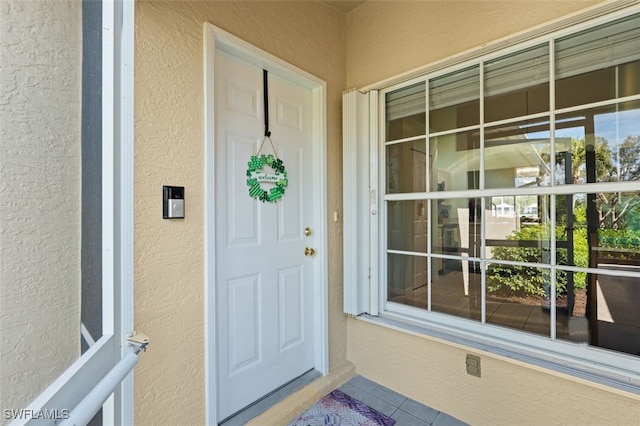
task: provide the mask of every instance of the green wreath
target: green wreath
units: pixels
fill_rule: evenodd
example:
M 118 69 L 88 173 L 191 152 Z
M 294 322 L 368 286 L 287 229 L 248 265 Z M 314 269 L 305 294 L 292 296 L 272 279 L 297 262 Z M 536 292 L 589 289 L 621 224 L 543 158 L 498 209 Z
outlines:
M 262 201 L 275 202 L 282 197 L 288 184 L 287 173 L 283 164 L 282 160 L 277 158 L 272 155 L 266 155 L 262 154 L 261 156 L 251 156 L 246 174 L 248 178 L 247 183 L 249 190 L 249 195 L 252 197 Z M 266 182 L 275 183 L 275 186 L 268 190 L 261 187 L 261 182 Z M 272 175 L 264 173 L 263 170 L 265 165 L 270 166 L 276 173 Z

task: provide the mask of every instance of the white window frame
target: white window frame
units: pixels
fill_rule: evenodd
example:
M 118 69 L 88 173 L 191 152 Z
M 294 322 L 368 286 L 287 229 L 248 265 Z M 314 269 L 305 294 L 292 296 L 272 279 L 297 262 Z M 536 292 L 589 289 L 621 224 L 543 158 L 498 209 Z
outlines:
M 103 328 L 101 337 L 29 405 L 20 411 L 12 425 L 35 424 L 56 424 L 70 415 L 74 417 L 74 408 L 107 376 L 123 357 L 133 352 L 135 348 L 127 345 L 127 339 L 133 332 L 133 172 L 134 168 L 133 135 L 134 0 L 103 0 L 102 9 L 102 235 L 102 320 Z M 134 424 L 133 390 L 133 375 L 129 374 L 115 390 L 103 406 L 103 424 Z M 32 418 L 38 415 L 45 418 Z M 94 412 L 100 409 L 99 404 Z
M 415 194 L 380 195 L 385 183 L 384 169 L 378 168 L 379 160 L 385 158 L 383 137 L 385 121 L 385 93 L 421 81 L 427 82 L 426 95 L 428 109 L 428 82 L 430 78 L 476 64 L 482 65 L 485 61 L 546 42 L 552 48 L 554 39 L 640 12 L 640 5 L 633 2 L 601 5 L 556 21 L 445 59 L 439 62 L 358 90 L 347 91 L 343 96 L 344 142 L 344 260 L 345 312 L 362 320 L 382 324 L 403 332 L 427 334 L 455 343 L 505 356 L 640 395 L 640 358 L 629 355 L 555 339 L 554 330 L 546 337 L 456 317 L 387 301 L 387 252 L 384 238 L 380 237 L 386 235 L 386 217 L 385 199 L 415 199 Z M 601 191 L 598 183 L 580 187 L 571 184 L 571 193 L 591 193 Z M 521 192 L 516 188 L 485 191 L 477 196 L 483 199 L 489 195 L 510 195 Z M 532 190 L 532 193 L 558 194 L 568 193 L 568 189 L 561 186 Z M 638 183 L 623 182 L 616 185 L 605 184 L 606 191 L 627 190 Z M 446 192 L 446 198 L 465 197 L 464 191 L 454 192 Z M 598 273 L 593 269 L 565 267 L 569 270 Z M 366 173 L 371 178 L 364 185 L 359 178 Z M 537 115 L 554 117 L 555 111 L 553 107 L 549 112 Z M 595 104 L 577 106 L 575 110 L 598 106 Z M 482 111 L 478 128 L 484 128 Z M 503 121 L 521 121 L 523 116 Z M 554 134 L 554 123 L 551 119 L 550 132 Z M 549 89 L 554 90 L 552 74 Z M 615 100 L 639 99 L 635 96 Z M 551 308 L 551 314 L 555 321 L 555 309 Z M 483 320 L 485 315 L 483 294 Z M 607 274 L 617 275 L 607 269 Z

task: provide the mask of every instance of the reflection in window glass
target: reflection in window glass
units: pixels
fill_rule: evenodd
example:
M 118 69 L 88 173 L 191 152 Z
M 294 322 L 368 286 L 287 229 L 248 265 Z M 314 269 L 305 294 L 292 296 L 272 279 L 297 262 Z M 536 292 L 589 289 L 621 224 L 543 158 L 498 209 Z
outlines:
M 556 121 L 556 140 L 567 141 L 561 144 L 556 143 L 556 184 L 577 184 L 599 182 L 640 181 L 640 101 L 611 105 L 559 115 Z
M 425 140 L 419 140 L 417 141 L 407 142 L 388 145 L 386 148 L 386 193 L 426 192 L 426 144 Z
M 387 244 L 389 249 L 415 252 L 426 253 L 427 249 L 427 200 L 413 200 L 411 201 L 388 201 L 387 216 L 388 221 L 387 228 Z
M 640 271 L 640 193 L 621 193 L 609 193 L 571 194 L 558 196 L 556 201 L 558 264 L 600 270 L 597 274 L 580 271 L 559 270 L 557 276 L 559 320 L 556 329 L 559 338 L 583 342 L 619 351 L 636 354 L 640 351 L 640 319 L 635 315 L 640 298 L 637 289 L 639 279 L 635 278 L 608 275 L 608 271 L 635 272 Z
M 559 39 L 555 42 L 556 70 L 556 108 L 562 108 L 612 99 L 623 96 L 628 96 L 640 93 L 640 85 L 637 78 L 631 77 L 633 74 L 637 77 L 640 70 L 640 14 L 637 14 Z
M 592 344 L 619 351 L 635 354 L 640 354 L 640 318 L 637 314 L 640 297 L 638 290 L 639 278 L 609 276 L 606 271 L 613 270 L 627 273 L 640 271 L 640 192 L 629 193 L 620 192 L 618 193 L 605 193 L 587 194 L 587 199 L 596 201 L 587 203 L 587 246 L 589 250 L 589 266 L 603 272 L 596 274 L 588 274 L 588 282 L 587 295 L 590 302 L 590 328 Z
M 475 66 L 430 80 L 429 85 L 429 126 L 431 132 L 437 132 L 475 125 L 480 123 L 479 108 L 480 85 L 479 80 L 479 67 Z
M 478 262 L 469 259 L 464 252 L 464 256 L 456 260 L 436 258 L 432 259 L 432 269 L 434 273 L 432 284 L 431 311 L 452 315 L 463 318 L 480 321 L 482 309 L 481 294 L 481 276 Z
M 461 247 L 468 248 L 468 243 L 466 243 L 468 235 L 469 217 L 469 202 L 467 198 L 436 200 L 432 201 L 432 216 L 431 253 L 453 255 L 459 256 L 461 252 Z M 447 265 L 440 265 L 439 270 L 443 269 Z M 467 230 L 463 236 L 461 230 Z M 460 243 L 464 243 L 463 247 Z
M 426 105 L 425 90 L 425 82 L 416 84 L 386 94 L 386 141 L 397 140 L 426 134 L 425 118 Z
M 593 209 L 597 214 L 598 222 L 597 239 L 590 236 L 589 240 L 592 245 L 597 242 L 597 246 L 589 248 L 596 252 L 591 256 L 596 258 L 598 268 L 611 268 L 616 269 L 618 264 L 640 264 L 640 192 L 627 193 L 623 192 L 595 194 L 595 205 Z
M 507 264 L 491 263 L 487 268 L 486 322 L 514 329 L 548 336 L 550 332 L 550 317 L 549 313 L 550 301 L 551 278 L 550 269 L 531 266 L 525 268 Z
M 486 198 L 485 203 L 486 209 L 484 214 L 486 246 L 485 255 L 487 259 L 495 259 L 519 262 L 550 263 L 550 252 L 551 240 L 548 211 L 550 200 L 550 196 L 517 196 L 496 196 Z
M 534 186 L 550 186 L 550 171 L 548 163 L 550 148 L 550 134 L 548 121 L 542 122 L 521 121 L 487 128 L 485 132 L 485 188 L 508 188 Z
M 479 188 L 478 176 L 480 163 L 479 150 L 479 138 L 473 138 L 471 132 L 463 132 L 430 138 L 430 159 L 432 163 L 431 183 L 430 187 L 432 191 L 445 191 L 475 189 Z
M 545 44 L 511 54 L 486 62 L 484 72 L 484 104 L 485 122 L 489 122 L 547 111 L 549 110 L 549 51 L 548 44 Z
M 428 272 L 427 267 L 428 261 L 426 257 L 395 254 L 388 254 L 388 262 L 387 266 L 388 274 L 388 300 L 390 301 L 423 308 L 427 309 L 428 279 Z
M 640 292 L 640 191 L 629 183 L 640 182 L 640 13 L 596 27 L 498 56 L 489 56 L 461 69 L 449 68 L 444 75 L 428 79 L 427 146 L 409 122 L 391 123 L 397 108 L 391 95 L 387 99 L 388 138 L 396 140 L 415 135 L 396 144 L 386 143 L 387 193 L 420 192 L 420 196 L 387 197 L 387 229 L 389 300 L 457 317 L 633 354 L 640 355 Z M 415 111 L 423 112 L 424 86 L 413 85 L 392 93 L 421 102 Z M 422 286 L 427 265 L 430 269 L 429 292 Z M 553 66 L 555 91 L 550 90 Z M 391 198 L 414 198 L 409 201 L 396 201 Z M 417 157 L 417 151 L 427 151 L 423 157 Z M 479 115 L 482 100 L 484 118 Z M 424 208 L 431 220 L 426 223 Z M 412 252 L 428 256 L 411 256 Z
M 482 214 L 479 199 L 471 198 L 452 198 L 432 202 L 432 218 L 438 217 L 437 223 L 432 223 L 431 230 L 431 249 L 433 254 L 444 255 L 432 258 L 432 310 L 471 319 L 481 320 L 481 279 L 479 262 L 481 242 L 481 228 L 480 221 Z

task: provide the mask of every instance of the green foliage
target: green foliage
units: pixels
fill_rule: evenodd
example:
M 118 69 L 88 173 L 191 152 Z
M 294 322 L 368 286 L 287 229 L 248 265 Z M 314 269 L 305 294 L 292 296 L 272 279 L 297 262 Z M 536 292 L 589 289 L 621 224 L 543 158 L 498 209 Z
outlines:
M 640 230 L 630 230 L 626 229 L 622 230 L 608 229 L 599 230 L 599 241 L 601 247 L 614 250 L 609 252 L 604 251 L 604 257 L 623 259 L 640 259 Z
M 550 286 L 550 271 L 545 268 L 539 268 L 534 265 L 528 266 L 494 264 L 489 265 L 487 273 L 487 288 L 490 292 L 503 293 L 514 293 L 522 295 L 544 296 L 548 293 Z M 548 248 L 532 247 L 493 247 L 493 258 L 512 261 L 550 264 L 550 252 Z M 573 266 L 587 267 L 588 263 L 588 246 L 586 229 L 584 227 L 573 230 Z M 506 239 L 533 242 L 539 242 L 550 241 L 550 231 L 548 226 L 540 225 L 530 225 L 514 232 Z M 556 288 L 559 295 L 566 293 L 567 281 L 567 271 L 556 270 Z M 586 273 L 574 273 L 574 289 L 582 289 L 586 287 Z M 566 248 L 558 248 L 556 255 L 558 264 L 568 264 L 568 252 Z M 566 241 L 567 235 L 564 226 L 557 226 L 556 231 L 556 237 L 559 242 Z M 538 246 L 544 246 L 541 242 Z
M 487 289 L 491 292 L 514 292 L 518 294 L 523 294 L 539 296 L 544 296 L 550 279 L 549 270 L 530 266 L 520 266 L 497 264 L 490 264 L 487 271 Z M 549 261 L 548 256 L 549 252 L 537 247 L 496 247 L 492 248 L 493 259 L 536 263 Z M 541 225 L 530 225 L 513 232 L 506 239 L 533 242 L 548 241 L 549 228 Z
M 522 295 L 545 296 L 549 290 L 550 274 L 547 269 L 539 268 L 534 265 L 524 266 L 494 264 L 489 265 L 487 272 L 487 291 L 498 293 L 514 293 Z M 622 230 L 608 229 L 599 231 L 599 246 L 608 249 L 620 249 L 609 253 L 609 257 L 640 259 L 640 230 Z M 561 247 L 566 244 L 567 232 L 564 226 L 557 226 L 556 231 L 556 238 L 558 242 L 558 247 L 556 255 L 557 264 L 562 265 L 570 264 L 579 267 L 587 267 L 589 260 L 589 250 L 586 226 L 582 225 L 576 227 L 573 231 L 573 261 L 569 262 L 567 248 Z M 493 258 L 504 260 L 533 263 L 549 263 L 548 252 L 537 247 L 493 247 Z M 506 239 L 525 241 L 549 241 L 549 226 L 537 225 L 531 225 L 514 232 Z M 567 272 L 556 270 L 556 287 L 558 296 L 566 293 L 567 279 Z M 586 288 L 586 273 L 577 271 L 574 275 L 574 286 L 575 290 Z M 576 219 L 580 219 L 581 214 L 580 210 L 576 209 Z
M 553 158 L 547 153 L 540 154 L 544 161 L 555 167 L 557 183 L 585 184 L 589 182 L 629 182 L 640 181 L 640 136 L 629 136 L 620 144 L 612 148 L 607 140 L 601 137 L 591 138 L 587 147 L 587 139 L 571 139 L 570 154 L 561 151 Z M 532 264 L 525 266 L 490 264 L 487 270 L 487 290 L 491 292 L 539 296 L 548 296 L 550 284 L 550 271 L 535 264 L 550 264 L 550 252 L 548 247 L 550 240 L 550 229 L 548 225 L 531 224 L 511 233 L 506 239 L 521 241 L 520 247 L 492 247 L 492 257 L 497 260 L 506 260 Z M 629 259 L 640 260 L 640 192 L 613 192 L 609 193 L 597 193 L 594 201 L 598 219 L 598 237 L 601 250 L 598 255 L 616 259 Z M 586 225 L 587 219 L 586 199 L 575 196 L 556 196 L 557 223 L 556 232 L 557 247 L 556 260 L 557 265 L 589 266 L 589 245 Z M 558 295 L 565 293 L 567 285 L 567 272 L 556 270 L 556 286 Z M 586 288 L 586 273 L 573 273 L 575 290 Z M 565 225 L 569 222 L 564 212 L 573 212 L 573 231 L 568 231 Z M 593 175 L 587 178 L 587 159 L 594 168 Z M 568 251 L 566 239 L 571 236 L 572 250 Z

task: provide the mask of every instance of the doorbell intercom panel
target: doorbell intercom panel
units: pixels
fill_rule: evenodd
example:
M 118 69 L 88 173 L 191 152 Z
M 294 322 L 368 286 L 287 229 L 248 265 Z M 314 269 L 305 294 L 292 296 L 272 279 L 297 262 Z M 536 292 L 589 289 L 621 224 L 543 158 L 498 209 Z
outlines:
M 180 219 L 185 217 L 184 187 L 172 186 L 163 186 L 163 219 Z

